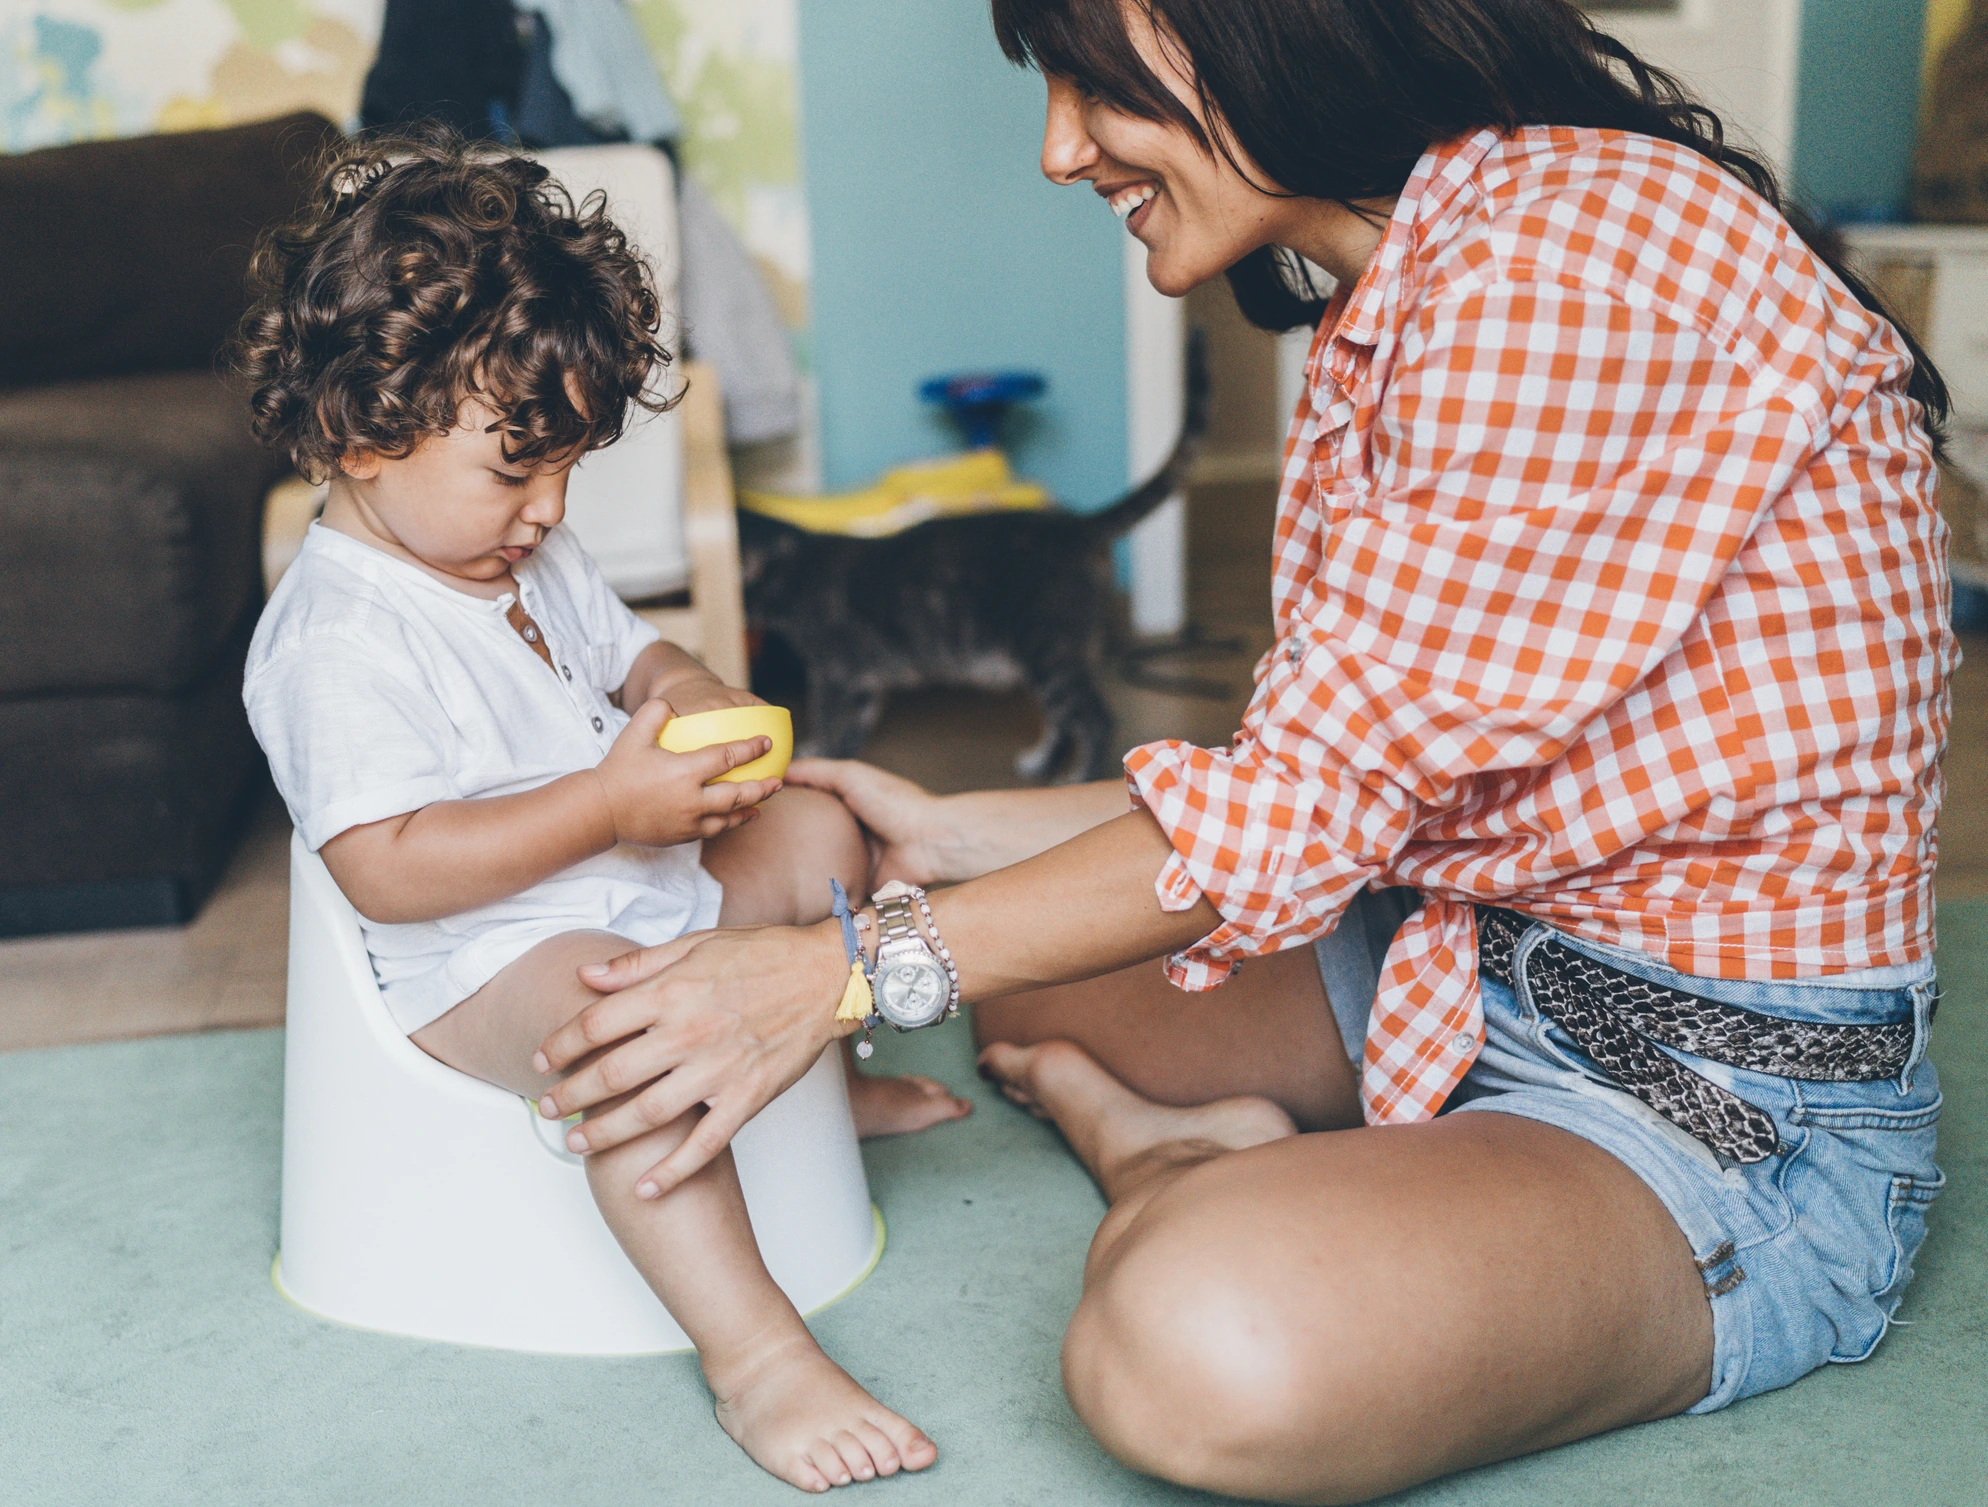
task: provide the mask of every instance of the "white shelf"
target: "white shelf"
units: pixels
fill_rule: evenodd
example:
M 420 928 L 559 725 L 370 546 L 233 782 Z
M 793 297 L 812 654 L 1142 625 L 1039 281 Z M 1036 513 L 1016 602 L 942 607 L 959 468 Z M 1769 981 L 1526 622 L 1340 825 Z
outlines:
M 1914 254 L 1931 258 L 1947 255 L 1988 254 L 1988 225 L 1909 224 L 1905 225 L 1860 225 L 1843 227 L 1841 232 L 1849 245 L 1858 253 Z

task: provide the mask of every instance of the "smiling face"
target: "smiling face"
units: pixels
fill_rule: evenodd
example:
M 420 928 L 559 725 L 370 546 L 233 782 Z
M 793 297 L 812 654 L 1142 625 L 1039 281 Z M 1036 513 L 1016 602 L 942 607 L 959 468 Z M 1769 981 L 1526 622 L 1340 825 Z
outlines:
M 512 588 L 510 570 L 530 557 L 548 530 L 563 519 L 567 481 L 575 457 L 564 457 L 529 468 L 506 459 L 499 414 L 474 399 L 461 404 L 457 427 L 445 435 L 431 435 L 406 456 L 396 459 L 365 451 L 349 452 L 331 486 L 323 523 L 423 569 L 457 589 L 493 598 Z
M 1292 248 L 1342 281 L 1356 280 L 1382 236 L 1374 220 L 1334 202 L 1287 195 L 1200 104 L 1189 61 L 1178 44 L 1163 39 L 1142 5 L 1126 6 L 1127 35 L 1144 63 L 1223 150 L 1209 150 L 1177 123 L 1136 117 L 1101 101 L 1069 77 L 1047 76 L 1048 106 L 1041 163 L 1044 174 L 1057 184 L 1089 183 L 1147 249 L 1147 276 L 1158 292 L 1181 297 L 1266 244 Z M 1383 223 L 1391 203 L 1366 206 Z
M 1048 108 L 1042 157 L 1044 175 L 1061 184 L 1088 182 L 1147 249 L 1147 275 L 1157 290 L 1175 297 L 1221 273 L 1247 253 L 1275 240 L 1294 200 L 1261 191 L 1254 184 L 1275 187 L 1232 141 L 1228 150 L 1248 169 L 1249 179 L 1220 152 L 1210 152 L 1178 124 L 1131 116 L 1085 93 L 1076 81 L 1048 76 Z M 1129 35 L 1142 60 L 1210 134 L 1214 135 L 1177 46 L 1164 46 L 1142 7 L 1127 8 Z

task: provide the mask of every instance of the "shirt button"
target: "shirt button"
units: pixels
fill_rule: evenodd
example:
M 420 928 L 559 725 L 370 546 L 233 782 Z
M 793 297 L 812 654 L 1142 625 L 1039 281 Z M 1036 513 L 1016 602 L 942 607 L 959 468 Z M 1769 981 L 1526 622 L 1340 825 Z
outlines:
M 1450 1050 L 1457 1055 L 1465 1055 L 1472 1051 L 1477 1045 L 1477 1038 L 1469 1032 L 1459 1032 L 1454 1036 L 1449 1044 Z
M 538 630 L 533 626 L 528 625 L 522 630 L 522 635 L 526 642 L 531 643 L 536 643 L 539 637 Z
M 593 730 L 598 733 L 602 731 L 604 727 L 604 723 L 602 717 L 595 716 L 591 719 Z
M 570 682 L 572 679 L 572 674 L 569 667 L 562 665 L 560 668 L 562 674 L 566 681 Z
M 1294 639 L 1287 645 L 1287 658 L 1291 664 L 1295 666 L 1301 662 L 1301 652 L 1299 643 Z

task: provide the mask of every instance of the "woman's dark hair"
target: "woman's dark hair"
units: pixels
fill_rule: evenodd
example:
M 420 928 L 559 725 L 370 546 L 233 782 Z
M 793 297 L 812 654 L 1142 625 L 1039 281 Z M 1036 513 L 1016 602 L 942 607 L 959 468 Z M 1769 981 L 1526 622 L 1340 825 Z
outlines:
M 651 271 L 608 216 L 598 193 L 579 205 L 537 162 L 467 141 L 445 126 L 427 125 L 399 134 L 368 134 L 330 150 L 320 166 L 316 189 L 294 221 L 263 234 L 249 268 L 254 298 L 234 350 L 235 365 L 250 386 L 254 431 L 314 480 L 333 474 L 351 449 L 404 458 L 426 438 L 455 429 L 462 402 L 475 396 L 499 413 L 507 458 L 523 465 L 598 448 L 619 438 L 630 403 L 658 412 L 670 405 L 650 392 L 651 380 L 672 358 L 657 338 L 662 309 Z
M 994 28 L 1009 60 L 1076 83 L 1089 94 L 1129 115 L 1179 125 L 1206 148 L 1235 160 L 1228 141 L 1210 135 L 1139 55 L 1126 28 L 1128 4 L 1144 9 L 1165 45 L 1178 45 L 1207 120 L 1224 124 L 1242 150 L 1286 193 L 1356 205 L 1399 195 L 1428 147 L 1482 129 L 1545 125 L 1631 131 L 1682 145 L 1706 157 L 1784 213 L 1809 246 L 1871 311 L 1890 316 L 1877 294 L 1847 266 L 1840 246 L 1784 199 L 1772 167 L 1758 155 L 1726 138 L 1721 120 L 1671 76 L 1645 63 L 1566 0 L 992 0 Z M 1243 257 L 1227 274 L 1240 309 L 1251 322 L 1273 331 L 1317 324 L 1326 304 L 1299 261 L 1272 246 Z M 1937 440 L 1951 407 L 1945 382 L 1914 336 L 1894 319 L 1915 360 L 1910 389 Z

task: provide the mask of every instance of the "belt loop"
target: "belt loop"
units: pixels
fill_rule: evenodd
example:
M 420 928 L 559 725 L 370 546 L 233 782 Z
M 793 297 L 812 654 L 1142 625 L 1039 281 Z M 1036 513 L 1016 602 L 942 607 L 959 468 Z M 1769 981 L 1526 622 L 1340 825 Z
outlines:
M 1914 1032 L 1911 1050 L 1898 1082 L 1899 1091 L 1902 1095 L 1909 1092 L 1916 1069 L 1925 1058 L 1929 1046 L 1931 1022 L 1938 998 L 1937 978 L 1930 978 L 1911 987 L 1913 1006 Z
M 1515 1002 L 1523 1013 L 1538 1021 L 1542 1013 L 1532 1000 L 1527 973 L 1527 963 L 1532 952 L 1553 936 L 1552 930 L 1544 924 L 1527 917 L 1520 917 L 1527 925 L 1513 949 L 1512 966 L 1512 990 Z

